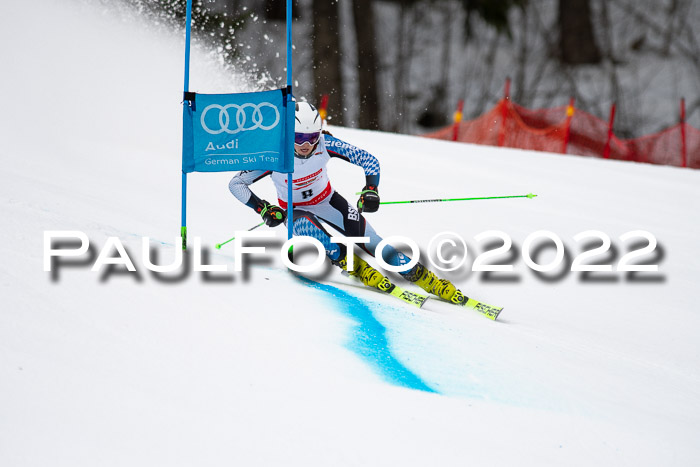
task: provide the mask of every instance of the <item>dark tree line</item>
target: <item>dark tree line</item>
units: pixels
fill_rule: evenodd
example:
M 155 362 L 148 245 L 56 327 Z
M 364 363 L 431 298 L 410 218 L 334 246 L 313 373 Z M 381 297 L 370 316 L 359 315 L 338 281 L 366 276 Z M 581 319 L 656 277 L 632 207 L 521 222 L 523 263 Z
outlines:
M 573 95 L 578 107 L 605 118 L 611 101 L 619 103 L 617 123 L 633 131 L 645 117 L 635 95 L 642 91 L 645 81 L 625 79 L 627 53 L 649 50 L 658 55 L 683 55 L 700 78 L 700 48 L 693 22 L 687 18 L 695 0 L 659 0 L 659 9 L 649 0 L 294 0 L 295 93 L 317 103 L 322 94 L 328 94 L 331 123 L 402 132 L 419 132 L 448 123 L 457 100 L 465 96 L 465 119 L 480 115 L 498 99 L 506 76 L 513 78 L 512 96 L 516 102 L 533 107 L 559 105 Z M 193 0 L 194 37 L 213 46 L 237 74 L 256 63 L 258 67 L 245 75 L 267 74 L 266 78 L 252 80 L 264 87 L 284 85 L 283 51 L 286 0 Z M 146 12 L 161 12 L 180 28 L 184 22 L 184 0 L 121 0 Z M 688 115 L 700 114 L 700 98 L 688 96 Z M 643 30 L 628 48 L 619 40 L 638 27 Z M 589 82 L 583 82 L 593 69 L 597 70 L 594 92 Z M 666 22 L 658 21 L 661 14 Z
M 444 2 L 437 0 L 352 0 L 354 30 L 357 47 L 357 77 L 359 89 L 359 102 L 352 103 L 361 107 L 357 124 L 360 128 L 373 129 L 380 128 L 380 102 L 377 76 L 380 69 L 378 57 L 382 45 L 376 42 L 374 7 L 380 2 L 396 3 L 402 8 L 411 8 L 419 4 L 428 4 L 435 7 Z M 347 105 L 342 89 L 340 26 L 338 20 L 338 1 L 313 0 L 313 43 L 314 49 L 313 64 L 316 95 L 321 90 L 330 96 L 331 107 L 328 111 L 342 122 L 343 108 Z M 559 18 L 559 57 L 562 63 L 569 65 L 600 63 L 601 57 L 593 32 L 589 0 L 559 0 L 558 10 Z M 508 16 L 512 8 L 524 8 L 528 0 L 458 0 L 465 13 L 467 39 L 472 33 L 471 23 L 475 16 L 486 22 L 501 34 L 511 36 L 511 31 Z M 432 102 L 443 104 L 446 94 L 449 48 L 445 46 L 441 81 L 434 89 L 435 98 Z M 435 109 L 428 109 L 422 116 L 428 124 L 443 123 L 436 115 Z M 445 40 L 449 41 L 449 30 Z M 402 37 L 398 40 L 411 40 Z

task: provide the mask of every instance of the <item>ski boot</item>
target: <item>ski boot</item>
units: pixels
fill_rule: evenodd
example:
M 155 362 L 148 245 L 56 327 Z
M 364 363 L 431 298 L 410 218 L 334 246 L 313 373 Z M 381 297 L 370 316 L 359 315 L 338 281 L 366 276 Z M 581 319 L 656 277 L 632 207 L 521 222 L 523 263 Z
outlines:
M 383 291 L 390 291 L 393 287 L 392 283 L 378 271 L 357 255 L 354 255 L 353 266 L 353 271 L 347 271 L 347 255 L 341 259 L 333 262 L 338 266 L 345 271 L 351 276 L 358 278 L 364 285 L 376 288 Z
M 407 280 L 414 283 L 427 292 L 435 295 L 444 300 L 460 305 L 464 305 L 468 299 L 463 293 L 459 290 L 448 280 L 439 278 L 425 266 L 420 263 L 417 264 L 409 273 L 404 276 Z

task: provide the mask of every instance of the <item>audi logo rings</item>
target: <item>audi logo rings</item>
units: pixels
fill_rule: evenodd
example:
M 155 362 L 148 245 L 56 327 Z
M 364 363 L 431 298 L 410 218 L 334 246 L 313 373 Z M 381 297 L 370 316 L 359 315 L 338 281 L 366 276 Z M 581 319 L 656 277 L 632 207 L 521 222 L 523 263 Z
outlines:
M 259 129 L 267 131 L 276 127 L 280 120 L 280 114 L 276 106 L 268 102 L 263 102 L 258 104 L 246 103 L 240 105 L 236 104 L 228 104 L 223 106 L 218 104 L 212 104 L 206 107 L 202 112 L 200 120 L 202 128 L 208 133 L 213 135 L 225 132 L 229 134 L 235 134 L 242 131 L 249 131 Z M 207 113 L 212 109 L 218 109 L 219 113 L 218 117 L 219 129 L 213 130 L 207 126 L 205 120 Z M 275 119 L 270 125 L 263 125 L 264 118 L 261 109 L 264 107 L 269 107 L 273 109 L 275 113 Z M 235 120 L 236 128 L 230 129 L 231 119 L 229 109 L 236 109 L 235 116 Z M 246 109 L 252 108 L 252 125 L 247 127 L 247 116 Z

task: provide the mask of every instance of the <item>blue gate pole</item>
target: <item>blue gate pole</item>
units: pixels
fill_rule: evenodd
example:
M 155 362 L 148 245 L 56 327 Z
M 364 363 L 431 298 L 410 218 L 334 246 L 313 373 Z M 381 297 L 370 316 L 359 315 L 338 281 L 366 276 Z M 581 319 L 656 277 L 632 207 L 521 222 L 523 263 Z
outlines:
M 287 12 L 286 16 L 287 22 L 287 97 L 287 106 L 293 105 L 292 87 L 292 0 L 286 0 Z M 288 239 L 292 239 L 293 232 L 293 169 L 288 175 L 287 183 L 288 193 L 287 197 L 288 201 L 287 225 L 288 229 Z M 285 151 L 290 151 L 291 142 L 288 139 L 294 131 L 294 126 L 286 131 Z M 292 167 L 294 164 L 294 157 L 292 153 Z M 292 125 L 295 123 L 292 120 Z
M 187 110 L 188 102 L 185 98 L 185 93 L 189 91 L 190 54 L 191 19 L 192 5 L 192 0 L 187 0 L 186 13 L 186 33 L 185 56 L 184 86 L 183 99 L 183 127 L 185 123 L 184 115 Z M 187 246 L 186 208 L 187 190 L 187 175 L 183 169 L 182 174 L 181 207 L 181 231 L 182 249 L 185 250 Z M 183 138 L 184 136 L 184 126 L 183 128 Z

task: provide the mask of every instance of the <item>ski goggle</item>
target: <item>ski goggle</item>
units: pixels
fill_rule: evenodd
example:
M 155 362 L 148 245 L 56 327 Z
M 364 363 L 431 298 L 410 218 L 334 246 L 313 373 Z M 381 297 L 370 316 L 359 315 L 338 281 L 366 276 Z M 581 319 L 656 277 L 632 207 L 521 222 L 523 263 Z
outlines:
M 295 133 L 295 144 L 300 146 L 304 144 L 304 143 L 308 143 L 313 146 L 319 141 L 320 137 L 320 132 L 315 132 L 313 133 Z

